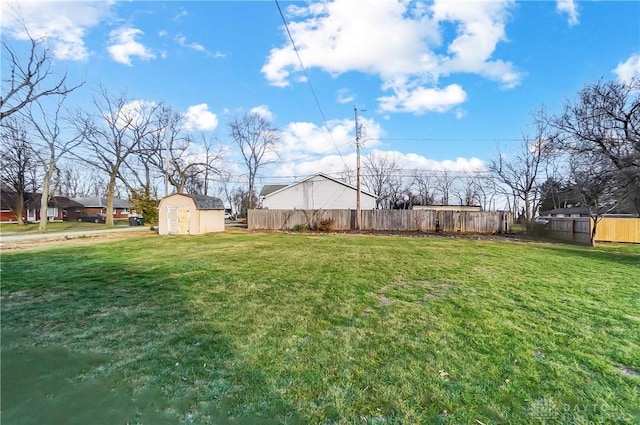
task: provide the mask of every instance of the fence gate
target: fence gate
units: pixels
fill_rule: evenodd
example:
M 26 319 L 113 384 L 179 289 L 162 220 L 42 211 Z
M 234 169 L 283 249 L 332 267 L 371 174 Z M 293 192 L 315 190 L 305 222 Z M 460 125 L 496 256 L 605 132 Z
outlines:
M 190 210 L 188 207 L 178 206 L 167 207 L 167 230 L 168 234 L 189 234 L 189 226 Z

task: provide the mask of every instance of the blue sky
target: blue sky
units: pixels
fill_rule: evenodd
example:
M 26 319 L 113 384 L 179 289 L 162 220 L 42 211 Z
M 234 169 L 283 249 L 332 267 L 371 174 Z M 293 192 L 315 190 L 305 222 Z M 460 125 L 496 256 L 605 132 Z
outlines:
M 59 72 L 67 71 L 71 80 L 88 82 L 69 101 L 87 109 L 97 83 L 115 93 L 125 90 L 131 99 L 166 102 L 186 114 L 192 130 L 214 134 L 221 144 L 233 145 L 225 123 L 238 112 L 255 110 L 268 115 L 282 132 L 279 161 L 261 172 L 261 183 L 291 180 L 317 172 L 334 173 L 355 165 L 354 105 L 358 107 L 367 134 L 363 154 L 395 155 L 405 169 L 450 170 L 458 171 L 480 168 L 495 156 L 498 143 L 505 149 L 517 148 L 521 134 L 529 132 L 530 113 L 544 104 L 553 114 L 584 85 L 600 78 L 618 80 L 640 75 L 640 1 L 456 1 L 337 0 L 314 2 L 280 1 L 280 5 L 310 80 L 302 73 L 275 1 L 4 2 L 2 36 L 17 47 L 23 35 L 10 17 L 19 9 L 32 35 L 46 36 Z M 243 172 L 238 153 L 230 147 L 229 160 L 238 176 Z

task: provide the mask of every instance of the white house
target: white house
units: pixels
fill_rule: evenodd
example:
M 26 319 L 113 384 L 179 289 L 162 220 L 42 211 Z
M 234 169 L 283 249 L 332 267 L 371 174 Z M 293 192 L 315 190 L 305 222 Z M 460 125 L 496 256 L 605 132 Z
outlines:
M 261 204 L 263 208 L 274 209 L 306 209 L 310 210 L 321 209 L 356 209 L 357 197 L 357 188 L 337 179 L 319 173 L 286 186 L 276 185 L 265 186 L 261 192 Z M 376 196 L 361 190 L 361 210 L 374 209 L 376 204 Z

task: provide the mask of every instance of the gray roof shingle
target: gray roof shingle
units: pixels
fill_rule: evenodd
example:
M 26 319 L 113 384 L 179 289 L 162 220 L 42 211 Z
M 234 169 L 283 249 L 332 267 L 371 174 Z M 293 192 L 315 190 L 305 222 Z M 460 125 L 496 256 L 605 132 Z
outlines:
M 215 197 L 200 195 L 196 195 L 184 194 L 182 195 L 187 196 L 193 199 L 197 209 L 204 210 L 224 210 L 225 208 L 223 201 L 220 199 Z

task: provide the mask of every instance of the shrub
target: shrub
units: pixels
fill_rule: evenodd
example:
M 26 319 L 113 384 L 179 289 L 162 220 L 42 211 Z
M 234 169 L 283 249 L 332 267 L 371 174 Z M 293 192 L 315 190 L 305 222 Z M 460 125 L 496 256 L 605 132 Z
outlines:
M 310 230 L 310 229 L 309 225 L 303 224 L 297 224 L 293 226 L 292 230 L 296 232 L 301 232 Z
M 331 218 L 325 218 L 327 219 L 322 219 L 317 223 L 316 230 L 323 232 L 328 232 L 333 230 L 334 226 L 334 220 Z

